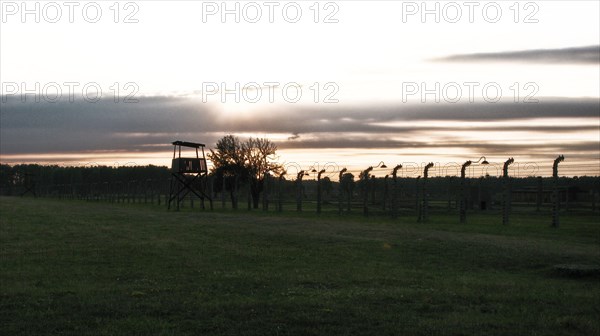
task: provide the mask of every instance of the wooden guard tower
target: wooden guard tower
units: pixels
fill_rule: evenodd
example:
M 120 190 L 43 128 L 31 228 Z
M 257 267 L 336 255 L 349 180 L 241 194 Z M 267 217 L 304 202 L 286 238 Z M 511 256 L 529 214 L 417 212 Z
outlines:
M 212 200 L 206 192 L 207 188 L 207 167 L 204 149 L 204 144 L 180 141 L 172 142 L 174 148 L 171 171 L 170 193 L 169 194 L 168 209 L 171 209 L 171 203 L 175 201 L 177 211 L 180 207 L 180 204 L 190 192 L 201 199 L 203 209 L 205 205 L 204 203 L 205 197 L 209 202 L 212 210 Z M 195 157 L 182 157 L 182 147 L 191 148 L 195 148 Z M 200 148 L 202 156 L 200 156 L 199 150 Z

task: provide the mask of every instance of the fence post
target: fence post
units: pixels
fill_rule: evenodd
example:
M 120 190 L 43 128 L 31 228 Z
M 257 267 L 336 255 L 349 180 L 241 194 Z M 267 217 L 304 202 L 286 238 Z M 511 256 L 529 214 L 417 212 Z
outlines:
M 416 177 L 415 184 L 415 209 L 417 213 L 417 222 L 421 222 L 421 203 L 420 184 L 421 177 L 420 175 Z
M 509 225 L 510 205 L 511 202 L 510 197 L 510 189 L 508 172 L 508 168 L 510 164 L 514 163 L 514 158 L 510 158 L 504 163 L 503 172 L 503 194 L 502 221 L 503 225 Z
M 553 191 L 554 197 L 552 217 L 552 227 L 559 228 L 559 220 L 560 200 L 560 196 L 558 182 L 558 164 L 564 160 L 564 156 L 560 155 L 554 160 L 553 167 Z
M 420 213 L 419 218 L 418 218 L 420 222 L 427 222 L 428 220 L 428 197 L 427 193 L 426 184 L 428 177 L 428 170 L 435 165 L 432 163 L 430 163 L 425 166 L 424 171 L 422 185 L 422 204 L 420 208 Z
M 478 180 L 478 195 L 477 206 L 476 206 L 479 211 L 483 210 L 483 204 L 482 206 L 483 200 L 483 183 L 484 177 L 482 176 L 480 176 Z
M 302 178 L 303 178 L 305 174 L 304 169 L 297 174 L 296 185 L 296 204 L 297 212 L 301 212 L 302 210 L 302 200 L 303 196 L 302 183 Z
M 399 199 L 398 201 L 399 194 L 399 188 L 397 178 L 397 174 L 398 170 L 402 168 L 402 164 L 397 164 L 394 168 L 392 172 L 392 176 L 393 182 L 391 202 L 390 204 L 392 212 L 392 216 L 395 220 L 398 216 Z
M 322 173 L 326 172 L 325 171 L 325 169 L 323 169 L 319 171 L 317 177 L 317 214 L 321 214 L 322 208 L 322 196 L 321 177 Z
M 375 204 L 376 202 L 376 198 L 377 184 L 376 177 L 373 175 L 371 175 L 370 180 L 370 185 L 369 189 L 371 192 L 371 204 Z
M 387 173 L 384 178 L 384 191 L 382 201 L 382 209 L 384 212 L 385 213 L 388 200 L 389 196 L 389 189 L 388 182 L 389 176 Z
M 343 201 L 343 197 L 344 195 L 342 181 L 344 173 L 348 170 L 345 168 L 344 168 L 339 172 L 338 187 L 338 215 L 340 215 L 342 214 L 342 210 L 343 204 L 342 206 Z
M 363 196 L 363 214 L 364 216 L 368 216 L 368 211 L 369 211 L 368 207 L 369 185 L 369 175 L 370 173 L 373 169 L 373 167 L 369 167 L 361 173 L 362 188 Z
M 463 164 L 461 168 L 460 191 L 460 200 L 459 215 L 460 223 L 465 223 L 466 221 L 466 190 L 465 184 L 466 172 L 466 168 L 471 165 L 472 161 L 468 160 Z
M 283 176 L 285 176 L 287 172 L 285 170 L 279 175 L 278 182 L 278 206 L 277 208 L 278 212 L 282 212 L 283 210 L 283 198 L 282 200 L 283 194 L 282 190 L 285 177 Z

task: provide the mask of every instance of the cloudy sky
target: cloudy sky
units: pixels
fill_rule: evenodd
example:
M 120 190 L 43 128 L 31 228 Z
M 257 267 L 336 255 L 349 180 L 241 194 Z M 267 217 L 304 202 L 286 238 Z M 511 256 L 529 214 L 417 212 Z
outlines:
M 598 172 L 600 149 L 600 63 L 599 2 L 593 1 L 478 2 L 435 2 L 373 1 L 222 2 L 180 1 L 81 2 L 71 6 L 61 2 L 22 2 L 1 1 L 0 80 L 2 87 L 0 151 L 2 163 L 31 162 L 69 164 L 169 164 L 172 140 L 198 141 L 211 146 L 225 134 L 267 137 L 279 144 L 279 161 L 300 167 L 325 166 L 328 162 L 358 170 L 383 160 L 386 164 L 435 162 L 441 165 L 485 156 L 491 161 L 500 163 L 512 155 L 518 163 L 538 162 L 542 174 L 557 154 L 565 154 L 570 165 L 584 165 L 573 173 Z

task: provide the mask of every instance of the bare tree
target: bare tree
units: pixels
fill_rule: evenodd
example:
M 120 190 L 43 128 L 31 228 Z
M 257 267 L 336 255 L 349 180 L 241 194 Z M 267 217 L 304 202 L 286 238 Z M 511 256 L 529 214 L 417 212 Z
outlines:
M 260 138 L 250 138 L 246 141 L 242 142 L 236 137 L 232 135 L 227 135 L 218 141 L 216 145 L 216 151 L 212 149 L 209 156 L 214 166 L 213 171 L 218 178 L 223 178 L 227 176 L 232 176 L 235 181 L 232 191 L 232 198 L 239 185 L 239 180 L 250 182 L 250 190 L 254 208 L 258 208 L 259 204 L 259 198 L 264 188 L 265 175 L 271 171 L 276 174 L 280 173 L 282 169 L 281 165 L 275 163 L 277 146 L 268 139 Z
M 242 154 L 242 145 L 239 139 L 232 135 L 227 135 L 220 139 L 216 144 L 216 151 L 211 149 L 211 152 L 207 155 L 214 165 L 212 171 L 216 178 L 216 185 L 229 190 L 233 209 L 237 209 L 237 193 L 241 178 L 245 177 L 245 169 L 244 158 Z M 226 190 L 221 191 L 226 193 Z
M 264 138 L 251 138 L 242 144 L 242 152 L 244 157 L 251 188 L 251 193 L 253 200 L 253 207 L 258 208 L 260 195 L 263 191 L 266 174 L 272 171 L 276 174 L 280 174 L 282 167 L 275 162 L 277 146 L 269 140 Z

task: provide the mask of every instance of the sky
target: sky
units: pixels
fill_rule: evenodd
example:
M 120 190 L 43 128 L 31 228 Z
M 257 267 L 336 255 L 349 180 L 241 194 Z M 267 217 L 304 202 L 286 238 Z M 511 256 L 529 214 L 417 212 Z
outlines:
M 572 174 L 600 174 L 600 10 L 598 1 L 495 1 L 470 2 L 350 1 L 228 2 L 192 1 L 140 1 L 28 2 L 0 1 L 0 78 L 2 94 L 0 121 L 0 161 L 4 163 L 106 164 L 111 165 L 154 164 L 169 165 L 172 140 L 203 142 L 210 149 L 220 137 L 229 134 L 245 137 L 266 137 L 278 144 L 278 161 L 292 168 L 325 167 L 332 173 L 343 166 L 357 171 L 384 161 L 389 167 L 401 163 L 418 173 L 419 167 L 432 160 L 439 168 L 437 174 L 455 174 L 452 167 L 485 155 L 495 168 L 510 156 L 522 165 L 522 174 L 547 174 L 554 157 L 564 153 Z

